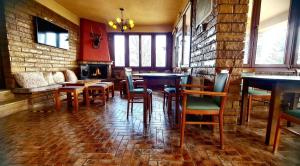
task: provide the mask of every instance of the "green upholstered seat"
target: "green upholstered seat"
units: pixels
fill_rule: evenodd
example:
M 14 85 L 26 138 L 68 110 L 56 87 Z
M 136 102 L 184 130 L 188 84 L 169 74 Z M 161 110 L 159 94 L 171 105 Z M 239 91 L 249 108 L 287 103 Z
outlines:
M 267 91 L 263 90 L 256 89 L 250 88 L 249 87 L 248 92 L 250 95 L 255 95 L 266 96 L 271 95 L 271 93 Z
M 164 91 L 168 93 L 175 93 L 176 92 L 176 88 L 172 87 L 166 87 L 168 88 L 164 88 Z
M 296 109 L 292 110 L 288 110 L 283 112 L 291 116 L 298 118 L 300 118 L 300 109 Z
M 169 93 L 176 93 L 176 88 L 174 86 L 164 85 L 164 92 Z M 188 82 L 188 76 L 184 76 L 186 77 L 181 77 L 180 84 L 187 84 Z
M 144 88 L 135 88 L 130 91 L 130 92 L 137 93 L 144 93 Z M 148 94 L 149 93 L 152 93 L 152 90 L 151 89 L 147 89 Z
M 187 106 L 186 104 L 187 109 L 197 110 L 201 111 L 202 110 L 219 110 L 220 108 L 216 102 L 215 102 L 213 98 L 206 97 L 202 97 L 188 96 L 187 101 Z

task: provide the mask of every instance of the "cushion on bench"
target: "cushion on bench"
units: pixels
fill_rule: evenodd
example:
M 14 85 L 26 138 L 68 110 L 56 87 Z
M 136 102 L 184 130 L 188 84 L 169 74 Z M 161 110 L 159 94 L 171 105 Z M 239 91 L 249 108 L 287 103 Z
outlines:
M 63 72 L 54 72 L 53 74 L 53 78 L 55 83 L 61 83 L 65 82 L 65 78 Z
M 64 72 L 66 80 L 65 81 L 73 83 L 75 83 L 79 80 L 78 79 L 76 75 L 73 71 L 69 70 L 68 70 L 64 71 Z
M 48 84 L 44 77 L 42 72 L 23 72 L 19 73 L 15 73 L 14 76 L 15 79 L 18 84 L 21 88 L 34 88 L 43 86 L 47 86 Z
M 50 91 L 55 90 L 63 86 L 58 84 L 54 84 L 52 85 L 44 86 L 40 87 L 30 88 L 17 88 L 13 89 L 13 93 L 30 93 L 46 91 Z
M 55 81 L 54 81 L 52 72 L 44 72 L 43 75 L 45 79 L 48 83 L 50 85 L 56 84 L 55 83 Z

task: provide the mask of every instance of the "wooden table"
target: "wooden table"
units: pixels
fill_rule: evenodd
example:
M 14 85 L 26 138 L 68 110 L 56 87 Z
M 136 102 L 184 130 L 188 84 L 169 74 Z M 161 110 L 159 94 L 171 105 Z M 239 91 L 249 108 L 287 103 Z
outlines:
M 248 87 L 253 87 L 257 88 L 271 91 L 271 99 L 270 103 L 268 120 L 267 127 L 265 142 L 265 144 L 270 145 L 272 145 L 274 141 L 275 136 L 275 132 L 278 118 L 281 108 L 282 94 L 287 93 L 293 93 L 300 92 L 300 77 L 298 76 L 285 76 L 265 75 L 255 75 L 251 76 L 244 76 L 242 77 L 243 81 L 242 100 L 241 112 L 240 116 L 240 120 L 239 124 L 241 125 L 245 123 L 246 118 L 247 114 L 246 112 L 247 110 Z
M 79 104 L 78 99 L 78 95 L 82 92 L 84 92 L 84 95 L 86 99 L 85 101 L 87 106 L 89 105 L 88 91 L 84 91 L 85 87 L 83 86 L 65 86 L 60 88 L 54 93 L 55 97 L 56 110 L 59 111 L 61 107 L 60 94 L 60 93 L 64 92 L 68 94 L 69 98 L 68 96 L 68 103 L 71 102 L 72 102 L 72 94 L 74 98 L 73 103 L 74 101 L 74 111 L 78 111 Z
M 181 77 L 185 77 L 189 76 L 187 74 L 169 73 L 137 73 L 132 75 L 135 76 L 142 77 L 145 81 L 147 85 L 147 80 L 152 79 L 158 80 L 161 79 L 169 79 L 174 81 L 175 83 L 176 92 L 179 92 L 179 86 L 181 78 Z M 175 119 L 177 124 L 179 121 L 180 114 L 179 113 L 179 93 L 176 93 L 176 97 L 175 102 L 176 102 L 175 111 L 176 112 Z
M 78 80 L 77 82 L 73 83 L 70 82 L 69 84 L 68 82 L 63 85 L 68 86 L 82 86 L 86 87 L 97 83 L 101 82 L 101 80 L 95 79 L 89 79 L 85 80 Z
M 85 94 L 88 86 L 94 85 L 95 84 L 101 82 L 101 80 L 97 79 L 89 79 L 85 80 L 78 80 L 77 82 L 73 83 L 70 82 L 69 84 L 68 82 L 63 85 L 65 86 L 83 86 L 84 88 L 83 93 Z M 68 94 L 67 92 L 68 104 L 69 105 L 71 105 L 70 100 L 71 102 L 70 97 L 71 97 L 69 92 Z M 89 97 L 85 95 L 84 94 L 83 98 L 83 102 L 87 103 L 86 102 L 86 97 Z

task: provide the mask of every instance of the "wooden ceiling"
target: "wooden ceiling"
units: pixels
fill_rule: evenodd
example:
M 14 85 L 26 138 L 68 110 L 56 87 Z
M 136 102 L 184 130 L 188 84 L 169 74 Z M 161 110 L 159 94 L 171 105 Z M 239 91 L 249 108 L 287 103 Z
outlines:
M 134 20 L 136 25 L 141 25 L 146 26 L 151 25 L 173 25 L 175 21 L 179 14 L 180 9 L 186 2 L 186 0 L 54 0 L 58 3 L 75 14 L 81 18 L 84 18 L 100 22 L 108 23 L 106 22 L 120 16 L 119 8 L 124 8 L 125 10 L 124 14 L 126 18 L 130 18 Z

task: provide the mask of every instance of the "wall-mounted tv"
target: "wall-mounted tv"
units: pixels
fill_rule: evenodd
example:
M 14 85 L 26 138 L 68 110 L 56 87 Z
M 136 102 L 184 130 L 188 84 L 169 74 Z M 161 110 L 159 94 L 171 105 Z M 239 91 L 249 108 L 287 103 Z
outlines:
M 69 49 L 69 35 L 68 30 L 62 28 L 50 22 L 38 17 L 33 18 L 35 19 L 36 37 L 37 43 L 43 44 L 59 48 L 65 49 Z

